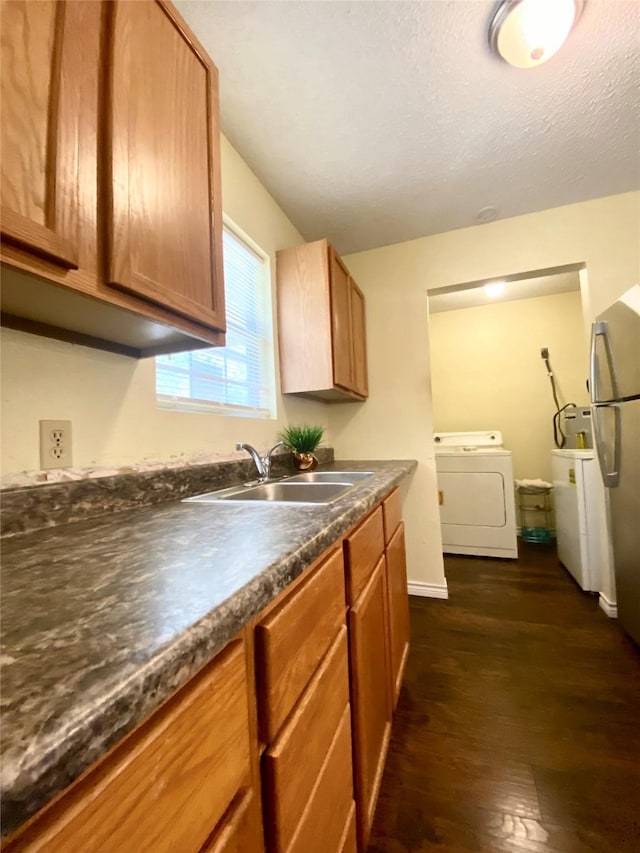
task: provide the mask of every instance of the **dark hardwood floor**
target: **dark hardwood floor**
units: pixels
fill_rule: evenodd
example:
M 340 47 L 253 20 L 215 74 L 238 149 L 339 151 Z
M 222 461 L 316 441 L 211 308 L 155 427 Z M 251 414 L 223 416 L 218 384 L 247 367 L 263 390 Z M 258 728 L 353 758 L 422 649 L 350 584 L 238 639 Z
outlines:
M 368 853 L 417 853 L 421 851 L 494 851 L 636 853 L 640 850 L 640 652 L 597 606 L 597 597 L 583 594 L 560 565 L 551 546 L 520 544 L 521 557 L 517 562 L 478 558 L 446 557 L 449 601 L 411 598 L 412 646 L 400 699 Z

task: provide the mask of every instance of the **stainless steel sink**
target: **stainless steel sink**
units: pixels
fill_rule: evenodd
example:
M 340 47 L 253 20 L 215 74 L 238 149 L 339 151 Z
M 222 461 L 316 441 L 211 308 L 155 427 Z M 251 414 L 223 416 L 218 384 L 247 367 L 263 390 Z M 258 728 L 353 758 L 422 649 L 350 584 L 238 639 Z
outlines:
M 326 504 L 336 499 L 353 486 L 352 482 L 294 482 L 289 480 L 285 481 L 260 484 L 252 486 L 238 486 L 228 489 L 211 492 L 185 499 L 185 502 L 210 503 L 221 501 L 228 501 L 248 503 L 263 502 L 270 502 L 282 504 L 307 504 L 311 505 Z
M 286 483 L 349 483 L 354 484 L 373 475 L 372 471 L 315 471 L 311 472 L 306 472 L 286 478 Z

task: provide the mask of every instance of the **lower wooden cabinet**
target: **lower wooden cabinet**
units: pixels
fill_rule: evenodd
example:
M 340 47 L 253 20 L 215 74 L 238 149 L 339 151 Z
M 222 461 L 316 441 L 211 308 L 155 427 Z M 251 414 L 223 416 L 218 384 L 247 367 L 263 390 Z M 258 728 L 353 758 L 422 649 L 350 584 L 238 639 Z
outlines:
M 409 615 L 405 545 L 404 534 L 404 525 L 401 521 L 386 548 L 387 583 L 389 630 L 390 673 L 394 709 L 398 700 L 409 650 Z
M 369 837 L 390 737 L 393 704 L 397 699 L 408 650 L 408 613 L 404 533 L 397 490 L 328 550 L 232 640 L 218 656 L 72 786 L 3 845 L 5 853 L 21 851 L 103 853 L 265 853 L 309 853 L 364 853 Z
M 265 815 L 265 837 L 269 853 L 341 853 L 348 841 L 349 820 L 354 811 L 354 800 L 348 651 L 343 552 L 341 546 L 322 558 L 301 577 L 294 590 L 270 608 L 259 620 L 255 630 L 259 721 L 265 748 L 262 760 L 262 784 Z
M 256 667 L 258 694 L 258 713 L 260 736 L 264 744 L 272 742 L 303 691 L 339 629 L 345 622 L 345 587 L 342 549 L 335 549 L 328 557 L 320 559 L 318 567 L 309 569 L 303 582 L 281 603 L 272 608 L 268 614 L 260 619 L 255 629 Z
M 263 850 L 262 823 L 260 806 L 255 791 L 249 788 L 241 790 L 224 818 L 220 827 L 203 847 L 201 853 L 259 853 Z
M 324 763 L 313 796 L 304 813 L 289 849 L 290 853 L 332 853 L 340 850 L 344 835 L 349 819 L 353 802 L 353 783 L 351 759 L 352 746 L 351 735 L 351 717 L 350 708 L 346 707 Z
M 387 599 L 384 555 L 382 555 L 367 584 L 349 614 L 351 681 L 354 745 L 354 771 L 356 794 L 356 809 L 359 849 L 364 850 L 368 841 L 388 747 L 391 727 L 391 710 L 387 639 Z
M 134 851 L 198 853 L 216 828 L 223 832 L 226 813 L 239 792 L 251 788 L 257 756 L 252 751 L 246 649 L 242 639 L 236 639 L 209 665 L 99 763 L 23 833 L 3 849 L 8 853 L 16 851 L 81 851 L 85 853 L 128 853 Z M 231 814 L 231 833 L 240 836 L 242 820 Z M 242 853 L 260 853 L 262 846 L 259 837 L 251 848 L 243 846 Z M 215 851 L 233 851 L 232 842 L 221 839 Z
M 352 807 L 343 836 L 340 849 L 340 853 L 357 853 L 356 823 L 355 810 L 355 803 Z
M 263 775 L 267 822 L 267 834 L 270 841 L 270 849 L 283 853 L 292 848 L 292 843 L 307 812 L 322 811 L 323 805 L 317 802 L 317 788 L 328 755 L 344 714 L 349 708 L 349 690 L 347 630 L 343 627 L 300 700 L 296 709 L 276 740 L 266 751 L 263 760 Z M 351 774 L 351 755 L 346 757 L 346 773 Z M 346 805 L 351 806 L 353 792 L 349 788 Z

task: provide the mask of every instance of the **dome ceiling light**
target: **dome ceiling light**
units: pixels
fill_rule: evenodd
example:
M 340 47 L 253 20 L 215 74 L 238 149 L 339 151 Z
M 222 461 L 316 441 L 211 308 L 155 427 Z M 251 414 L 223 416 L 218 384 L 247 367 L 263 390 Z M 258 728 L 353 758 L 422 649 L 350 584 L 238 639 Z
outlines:
M 489 30 L 489 42 L 493 51 L 509 63 L 518 68 L 533 68 L 547 61 L 557 52 L 565 41 L 580 15 L 584 6 L 584 0 L 503 0 L 492 19 Z

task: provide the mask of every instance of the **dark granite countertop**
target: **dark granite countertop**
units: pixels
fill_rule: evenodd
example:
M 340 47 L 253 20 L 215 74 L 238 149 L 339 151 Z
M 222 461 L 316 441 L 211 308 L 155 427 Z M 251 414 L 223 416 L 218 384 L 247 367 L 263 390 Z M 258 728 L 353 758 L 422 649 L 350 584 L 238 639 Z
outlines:
M 326 470 L 371 470 L 375 473 L 332 504 L 317 506 L 169 503 L 93 518 L 2 540 L 2 649 L 2 833 L 6 836 L 76 778 L 216 654 L 226 642 L 318 556 L 416 466 L 415 461 L 335 462 Z

